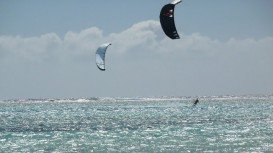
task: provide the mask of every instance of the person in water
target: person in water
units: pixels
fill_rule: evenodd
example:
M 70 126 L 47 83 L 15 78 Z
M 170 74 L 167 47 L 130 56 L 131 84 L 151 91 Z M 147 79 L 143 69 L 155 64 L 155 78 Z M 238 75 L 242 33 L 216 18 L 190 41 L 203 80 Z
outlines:
M 194 102 L 193 106 L 194 106 L 198 103 L 199 103 L 198 97 Z

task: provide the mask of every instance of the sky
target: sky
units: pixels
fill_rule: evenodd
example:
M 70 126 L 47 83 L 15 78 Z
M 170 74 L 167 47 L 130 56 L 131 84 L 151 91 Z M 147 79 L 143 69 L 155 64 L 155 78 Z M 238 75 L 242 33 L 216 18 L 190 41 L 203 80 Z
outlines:
M 110 1 L 102 0 L 98 1 L 86 0 L 77 1 L 73 0 L 50 0 L 46 1 L 38 0 L 0 0 L 0 99 L 53 98 L 124 97 L 183 96 L 243 95 L 248 94 L 273 94 L 273 86 L 273 4 L 273 0 L 212 0 L 208 1 L 200 0 L 185 0 L 175 7 L 175 20 L 177 29 L 181 39 L 177 40 L 172 40 L 165 36 L 161 28 L 159 20 L 159 13 L 162 7 L 171 1 L 165 0 L 146 0 L 128 1 L 120 0 Z M 106 53 L 106 71 L 102 72 L 95 66 L 95 53 L 100 44 L 107 42 L 112 42 Z

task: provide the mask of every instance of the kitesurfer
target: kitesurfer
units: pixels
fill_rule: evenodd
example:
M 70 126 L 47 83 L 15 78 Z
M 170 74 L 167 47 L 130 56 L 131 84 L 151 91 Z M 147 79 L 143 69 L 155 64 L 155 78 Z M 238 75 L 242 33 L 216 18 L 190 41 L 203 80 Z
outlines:
M 197 98 L 194 102 L 193 106 L 197 105 L 198 102 L 199 104 L 199 99 Z

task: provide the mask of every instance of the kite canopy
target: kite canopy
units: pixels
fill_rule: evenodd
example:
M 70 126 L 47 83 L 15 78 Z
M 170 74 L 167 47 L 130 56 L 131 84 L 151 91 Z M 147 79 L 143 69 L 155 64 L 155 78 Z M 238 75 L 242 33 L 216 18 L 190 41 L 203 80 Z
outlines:
M 103 44 L 97 49 L 96 54 L 96 62 L 97 66 L 100 70 L 105 71 L 105 54 L 107 49 L 110 44 L 111 46 L 111 43 L 106 43 L 104 44 Z
M 163 30 L 166 35 L 172 39 L 178 39 L 180 38 L 178 32 L 177 32 L 174 20 L 174 11 L 175 5 L 176 5 L 182 1 L 180 0 L 174 0 L 173 2 L 162 7 L 160 14 L 160 22 Z
M 170 3 L 175 5 L 183 1 L 181 0 L 174 0 L 174 1 Z

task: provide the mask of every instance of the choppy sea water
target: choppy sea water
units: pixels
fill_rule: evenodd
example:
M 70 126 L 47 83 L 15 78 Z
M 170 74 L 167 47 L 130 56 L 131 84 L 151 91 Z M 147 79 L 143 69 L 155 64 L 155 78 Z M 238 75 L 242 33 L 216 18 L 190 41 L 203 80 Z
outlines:
M 191 97 L 171 97 L 149 98 L 98 98 L 76 99 L 44 99 L 10 100 L 0 101 L 0 152 L 273 152 L 273 96 L 216 96 L 214 97 L 200 97 L 200 103 L 193 107 Z

